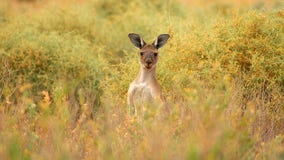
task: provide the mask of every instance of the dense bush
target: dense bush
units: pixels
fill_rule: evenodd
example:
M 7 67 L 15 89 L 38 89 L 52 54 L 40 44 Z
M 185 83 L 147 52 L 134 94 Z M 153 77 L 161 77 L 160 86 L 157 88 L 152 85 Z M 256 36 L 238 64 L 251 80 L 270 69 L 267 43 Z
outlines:
M 1 74 L 1 98 L 6 100 L 7 103 L 11 103 L 19 100 L 21 96 L 24 92 L 37 103 L 42 97 L 42 91 L 48 92 L 51 98 L 60 99 L 64 97 L 58 97 L 58 92 L 62 92 L 64 95 L 71 94 L 71 98 L 76 99 L 79 95 L 75 95 L 77 90 L 84 88 L 84 91 L 92 95 L 94 97 L 88 102 L 83 103 L 91 103 L 92 106 L 99 103 L 99 96 L 102 92 L 99 88 L 99 84 L 104 75 L 102 71 L 104 65 L 102 60 L 98 56 L 100 51 L 97 47 L 92 45 L 91 42 L 78 34 L 72 33 L 64 33 L 50 30 L 47 32 L 41 30 L 36 21 L 33 20 L 24 22 L 20 19 L 17 19 L 15 24 L 4 24 L 0 34 L 2 39 L 0 43 L 1 49 Z M 27 88 L 21 89 L 21 86 L 27 86 Z

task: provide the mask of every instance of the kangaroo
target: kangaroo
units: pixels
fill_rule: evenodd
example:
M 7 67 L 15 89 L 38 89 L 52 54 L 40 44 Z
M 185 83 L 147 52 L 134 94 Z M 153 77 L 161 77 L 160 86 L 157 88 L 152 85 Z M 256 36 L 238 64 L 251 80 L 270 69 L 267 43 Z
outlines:
M 167 34 L 160 34 L 152 44 L 148 44 L 141 38 L 139 34 L 131 33 L 127 36 L 131 39 L 130 40 L 135 47 L 139 48 L 139 56 L 140 70 L 138 75 L 136 79 L 130 84 L 128 92 L 127 102 L 130 109 L 130 113 L 134 113 L 137 117 L 137 109 L 142 110 L 144 105 L 161 103 L 159 104 L 165 104 L 165 100 L 162 94 L 161 88 L 156 78 L 156 68 L 158 60 L 158 49 L 165 45 L 170 36 Z

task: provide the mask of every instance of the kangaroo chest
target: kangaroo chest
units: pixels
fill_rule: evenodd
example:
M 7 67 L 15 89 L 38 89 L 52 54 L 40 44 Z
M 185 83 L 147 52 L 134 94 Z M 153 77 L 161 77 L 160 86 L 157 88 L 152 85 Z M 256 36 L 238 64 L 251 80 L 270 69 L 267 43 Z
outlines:
M 155 92 L 153 88 L 150 84 L 143 82 L 139 83 L 132 83 L 129 88 L 129 91 L 128 91 L 131 96 L 131 98 L 134 104 L 145 104 L 153 102 L 156 96 L 155 97 Z

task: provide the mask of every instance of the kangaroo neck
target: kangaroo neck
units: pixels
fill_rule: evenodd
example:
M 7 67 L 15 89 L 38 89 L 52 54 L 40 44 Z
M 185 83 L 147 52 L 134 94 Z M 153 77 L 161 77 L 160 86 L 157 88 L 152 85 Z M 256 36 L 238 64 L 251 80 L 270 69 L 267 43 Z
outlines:
M 150 69 L 147 69 L 142 66 L 140 66 L 140 69 L 137 80 L 140 83 L 144 83 L 151 82 L 156 80 L 156 66 L 154 66 Z

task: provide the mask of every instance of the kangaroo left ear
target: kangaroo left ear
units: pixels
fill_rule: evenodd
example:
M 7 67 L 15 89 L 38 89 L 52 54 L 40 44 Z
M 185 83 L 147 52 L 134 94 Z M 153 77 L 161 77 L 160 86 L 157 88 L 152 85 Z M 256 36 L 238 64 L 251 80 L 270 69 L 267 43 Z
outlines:
M 158 49 L 165 45 L 167 41 L 170 37 L 170 35 L 168 34 L 161 34 L 161 36 L 160 34 L 152 44 L 153 45 Z
M 133 33 L 129 33 L 128 36 L 133 45 L 141 49 L 142 47 L 146 45 L 145 41 L 142 39 L 143 38 L 139 36 L 141 35 Z

